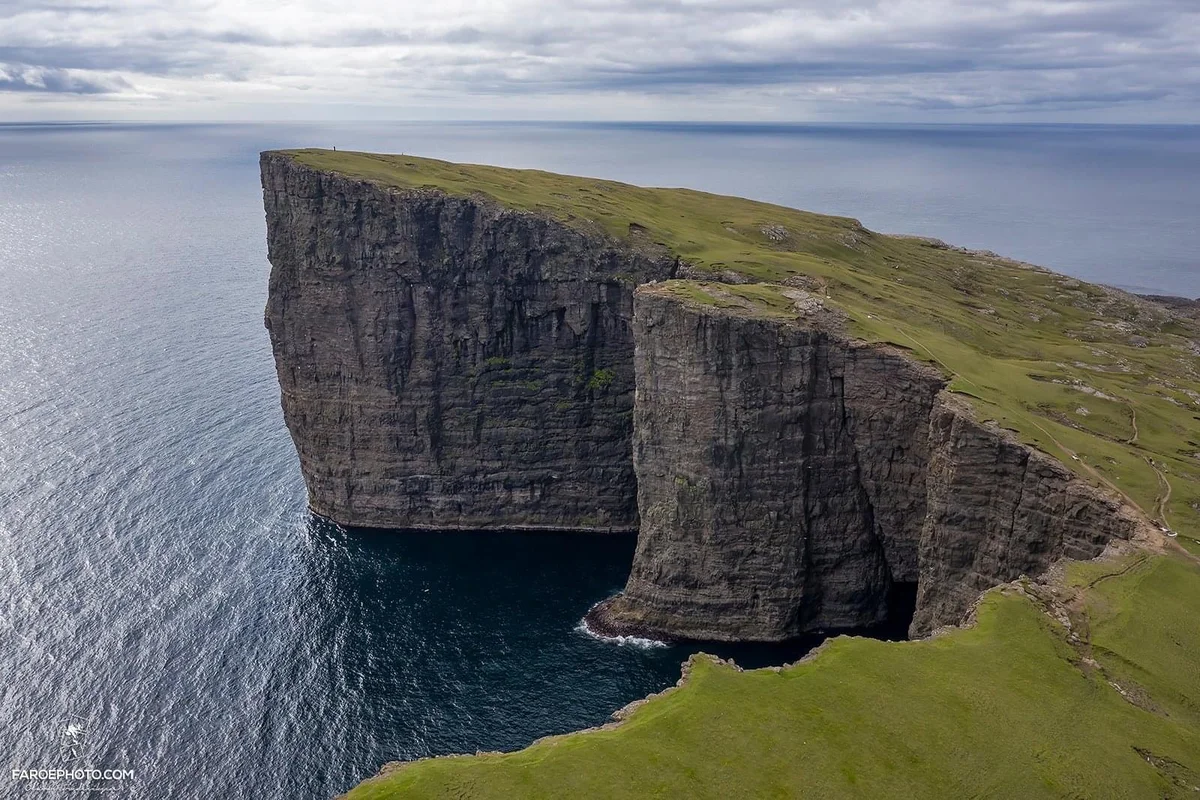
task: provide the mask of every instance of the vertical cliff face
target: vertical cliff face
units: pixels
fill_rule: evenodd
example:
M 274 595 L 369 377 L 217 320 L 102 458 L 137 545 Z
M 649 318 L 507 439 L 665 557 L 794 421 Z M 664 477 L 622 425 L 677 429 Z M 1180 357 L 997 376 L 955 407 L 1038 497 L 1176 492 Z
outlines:
M 960 623 L 982 591 L 1023 575 L 1038 575 L 1060 558 L 1089 559 L 1098 556 L 1110 540 L 1132 538 L 1144 521 L 1137 512 L 1079 480 L 1059 462 L 1010 438 L 1006 433 L 976 422 L 969 409 L 944 394 L 936 405 L 929 426 L 930 453 L 928 510 L 920 541 L 920 577 L 917 606 L 910 633 L 919 637 L 942 625 Z
M 811 311 L 796 322 L 757 316 L 753 308 L 696 307 L 652 286 L 638 292 L 634 318 L 637 389 L 634 442 L 642 525 L 633 570 L 624 593 L 593 612 L 591 620 L 600 628 L 629 629 L 689 638 L 778 640 L 816 629 L 859 627 L 883 622 L 892 583 L 916 581 L 918 541 L 925 514 L 928 415 L 943 380 L 933 371 L 888 348 L 854 344 L 838 333 L 834 315 L 795 292 Z
M 898 583 L 919 587 L 913 634 L 961 621 L 981 591 L 1023 574 L 1038 574 L 1060 557 L 1092 558 L 1113 538 L 1129 538 L 1145 520 L 1087 485 L 1056 461 L 979 422 L 944 389 L 941 374 L 895 348 L 859 342 L 846 334 L 838 314 L 799 289 L 670 281 L 679 263 L 661 248 L 590 235 L 548 218 L 434 190 L 389 188 L 303 166 L 285 154 L 266 153 L 261 162 L 272 274 L 266 320 L 274 350 L 286 422 L 295 441 L 313 510 L 342 524 L 396 528 L 633 530 L 642 527 L 626 591 L 593 609 L 588 620 L 601 631 L 703 639 L 780 640 L 813 630 L 872 625 L 888 615 L 887 595 Z
M 893 583 L 918 583 L 919 599 L 912 630 L 916 634 L 961 621 L 981 591 L 1024 574 L 1037 574 L 1061 557 L 1095 557 L 1112 538 L 1129 538 L 1138 518 L 1078 480 L 1060 464 L 977 422 L 945 392 L 938 373 L 891 348 L 854 342 L 842 333 L 837 319 L 809 296 L 780 288 L 800 312 L 797 320 L 723 295 L 698 303 L 679 285 L 640 288 L 635 301 L 636 377 L 634 448 L 642 523 L 633 570 L 624 592 L 592 610 L 588 621 L 600 631 L 701 639 L 784 639 L 810 630 L 867 626 L 883 621 Z
M 400 528 L 475 528 L 636 529 L 636 484 L 630 452 L 632 421 L 632 291 L 637 282 L 670 276 L 676 261 L 661 251 L 624 246 L 533 215 L 431 190 L 396 190 L 303 167 L 284 154 L 265 153 L 261 162 L 271 271 L 266 321 L 274 350 L 286 422 L 297 447 L 313 511 L 343 524 Z

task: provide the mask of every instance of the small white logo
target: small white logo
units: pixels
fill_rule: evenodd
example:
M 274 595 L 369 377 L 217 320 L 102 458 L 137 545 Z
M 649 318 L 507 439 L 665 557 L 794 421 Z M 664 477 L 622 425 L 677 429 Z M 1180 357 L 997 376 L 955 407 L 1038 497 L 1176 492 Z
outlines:
M 69 715 L 59 719 L 59 728 L 61 732 L 60 747 L 60 758 L 63 762 L 74 763 L 81 761 L 84 756 L 84 743 L 86 732 L 86 721 L 79 717 L 73 715 Z

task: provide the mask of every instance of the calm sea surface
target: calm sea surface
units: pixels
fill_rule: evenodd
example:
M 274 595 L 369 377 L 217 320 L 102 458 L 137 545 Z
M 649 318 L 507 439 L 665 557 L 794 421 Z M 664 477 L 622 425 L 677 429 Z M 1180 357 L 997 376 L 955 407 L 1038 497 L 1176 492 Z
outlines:
M 623 585 L 633 539 L 561 535 L 409 534 L 341 530 L 308 517 L 296 460 L 282 418 L 262 314 L 268 270 L 256 153 L 270 147 L 313 145 L 390 151 L 570 172 L 657 185 L 683 185 L 853 216 L 878 231 L 922 233 L 1040 263 L 1087 279 L 1153 292 L 1200 296 L 1200 130 L 1193 128 L 1005 127 L 771 127 L 456 125 L 341 126 L 0 126 L 0 754 L 0 796 L 33 796 L 7 779 L 9 768 L 60 767 L 64 718 L 80 720 L 78 743 L 87 764 L 135 769 L 133 785 L 118 797 L 325 797 L 348 788 L 387 760 L 524 746 L 537 737 L 600 723 L 618 706 L 675 682 L 688 649 L 621 646 L 593 640 L 575 628 L 588 606 Z M 807 644 L 720 651 L 750 666 L 793 659 Z

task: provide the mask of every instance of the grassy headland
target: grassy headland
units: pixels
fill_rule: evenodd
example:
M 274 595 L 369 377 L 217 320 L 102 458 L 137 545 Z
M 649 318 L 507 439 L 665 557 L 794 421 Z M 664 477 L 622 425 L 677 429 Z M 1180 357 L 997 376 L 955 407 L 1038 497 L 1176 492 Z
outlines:
M 613 727 L 541 740 L 520 752 L 431 759 L 402 765 L 353 789 L 350 800 L 396 798 L 727 797 L 1198 797 L 1200 787 L 1200 559 L 1200 491 L 1200 324 L 1183 312 L 1000 257 L 927 240 L 872 233 L 853 220 L 687 190 L 641 188 L 607 181 L 394 156 L 303 149 L 290 155 L 302 164 L 401 188 L 433 187 L 454 195 L 477 195 L 613 237 L 663 245 L 715 280 L 670 281 L 658 288 L 688 300 L 776 316 L 796 313 L 780 287 L 727 284 L 732 279 L 796 285 L 846 313 L 853 334 L 906 349 L 937 366 L 980 413 L 1059 459 L 1085 479 L 1108 487 L 1180 533 L 1181 549 L 1160 553 L 1130 549 L 1119 558 L 1076 564 L 1037 583 L 1026 581 L 989 592 L 980 602 L 975 625 L 931 640 L 895 644 L 841 636 L 793 667 L 745 672 L 703 656 L 693 659 L 681 686 L 636 706 Z
M 992 419 L 1027 442 L 1057 457 L 1084 478 L 1122 494 L 1152 517 L 1179 532 L 1183 544 L 1200 554 L 1200 325 L 1185 314 L 1122 292 L 1090 284 L 988 253 L 963 250 L 930 240 L 875 234 L 849 218 L 820 215 L 748 200 L 683 189 L 656 189 L 537 171 L 459 164 L 422 158 L 312 149 L 287 151 L 299 163 L 400 188 L 433 187 L 454 195 L 483 196 L 512 207 L 543 214 L 584 229 L 661 244 L 702 272 L 777 283 L 796 276 L 849 316 L 853 332 L 867 340 L 889 342 L 941 367 L 951 379 L 950 389 L 970 397 L 982 419 Z

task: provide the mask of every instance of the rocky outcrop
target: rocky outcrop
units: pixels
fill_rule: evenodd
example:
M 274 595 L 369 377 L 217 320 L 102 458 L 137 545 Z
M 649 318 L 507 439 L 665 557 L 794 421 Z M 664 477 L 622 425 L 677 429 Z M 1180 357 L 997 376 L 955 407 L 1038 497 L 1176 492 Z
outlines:
M 1022 444 L 995 427 L 979 424 L 966 406 L 944 393 L 935 406 L 928 429 L 931 453 L 928 480 L 928 509 L 919 544 L 921 567 L 916 610 L 910 633 L 919 637 L 942 625 L 959 623 L 983 591 L 1023 575 L 1037 576 L 1060 558 L 1089 559 L 1097 557 L 1111 540 L 1130 539 L 1145 521 L 1135 510 L 1081 481 L 1056 459 Z
M 741 276 L 724 289 L 679 280 L 640 286 L 690 272 L 687 266 L 637 232 L 623 242 L 488 201 L 424 189 L 396 189 L 302 166 L 286 154 L 265 153 L 261 163 L 272 277 L 266 313 L 287 423 L 298 451 L 312 510 L 341 524 L 390 528 L 636 530 L 641 519 L 637 551 L 625 591 L 589 612 L 588 623 L 601 632 L 701 639 L 780 640 L 813 630 L 871 626 L 889 615 L 888 595 L 898 586 L 917 587 L 914 635 L 961 620 L 982 589 L 1046 569 L 1059 557 L 1092 558 L 1112 539 L 1129 538 L 1144 519 L 1081 481 L 1060 463 L 975 418 L 944 389 L 941 374 L 897 348 L 855 341 L 835 312 L 799 288 L 747 285 Z
M 261 163 L 271 272 L 266 321 L 271 336 L 287 425 L 295 442 L 313 511 L 342 524 L 396 528 L 482 528 L 632 530 L 637 527 L 636 488 L 630 449 L 632 425 L 632 293 L 636 283 L 671 275 L 677 261 L 660 249 L 623 244 L 480 199 L 451 197 L 434 190 L 397 190 L 304 167 L 282 153 L 264 153 Z
M 634 448 L 642 525 L 632 572 L 624 593 L 591 613 L 594 625 L 698 639 L 782 640 L 815 629 L 863 627 L 883 621 L 892 582 L 917 580 L 917 542 L 925 514 L 928 415 L 943 382 L 937 373 L 890 348 L 857 344 L 841 334 L 832 313 L 818 310 L 794 322 L 756 316 L 752 310 L 708 307 L 676 299 L 669 288 L 644 287 L 638 292 L 634 318 L 636 390 Z
M 634 564 L 625 591 L 589 612 L 589 624 L 602 633 L 684 638 L 781 640 L 809 631 L 867 626 L 883 621 L 892 584 L 917 582 L 920 590 L 913 633 L 960 621 L 981 591 L 1024 574 L 1037 574 L 1061 557 L 1094 558 L 1110 539 L 1130 537 L 1138 517 L 1080 481 L 1059 463 L 1010 439 L 1004 432 L 979 423 L 943 389 L 941 375 L 893 348 L 853 341 L 830 312 L 812 311 L 811 298 L 797 298 L 806 312 L 791 320 L 744 305 L 690 301 L 683 286 L 667 285 L 640 288 L 635 299 L 636 379 L 634 450 L 642 525 Z

